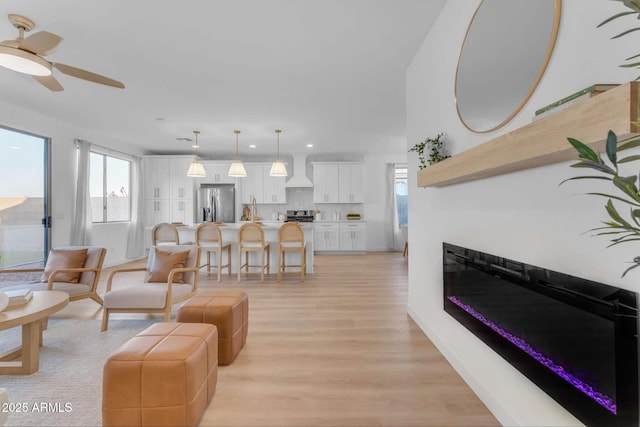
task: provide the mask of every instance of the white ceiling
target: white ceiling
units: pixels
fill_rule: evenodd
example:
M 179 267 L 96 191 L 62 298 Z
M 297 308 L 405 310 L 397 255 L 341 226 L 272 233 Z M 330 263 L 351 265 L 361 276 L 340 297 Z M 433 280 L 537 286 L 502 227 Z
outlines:
M 191 143 L 175 140 L 181 137 L 193 138 L 195 129 L 202 131 L 199 138 L 203 157 L 224 157 L 235 150 L 234 129 L 240 129 L 240 149 L 243 156 L 275 154 L 275 128 L 283 129 L 280 148 L 283 155 L 299 153 L 396 153 L 405 151 L 405 71 L 446 0 L 118 0 L 100 1 L 74 0 L 3 0 L 0 4 L 0 40 L 15 39 L 18 33 L 6 17 L 10 13 L 22 14 L 37 23 L 33 33 L 43 29 L 65 38 L 56 52 L 46 57 L 52 61 L 82 68 L 124 82 L 124 90 L 91 83 L 53 71 L 66 91 L 53 93 L 27 76 L 0 67 L 0 92 L 2 101 L 51 116 L 67 123 L 141 147 L 147 153 L 192 153 Z M 315 145 L 311 151 L 305 147 L 309 142 Z

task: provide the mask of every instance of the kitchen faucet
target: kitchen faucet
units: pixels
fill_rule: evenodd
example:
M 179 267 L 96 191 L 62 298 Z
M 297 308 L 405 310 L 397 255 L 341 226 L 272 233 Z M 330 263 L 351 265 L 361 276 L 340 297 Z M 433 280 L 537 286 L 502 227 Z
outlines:
M 251 218 L 251 222 L 255 222 L 255 218 L 257 210 L 257 203 L 255 197 L 252 198 Z

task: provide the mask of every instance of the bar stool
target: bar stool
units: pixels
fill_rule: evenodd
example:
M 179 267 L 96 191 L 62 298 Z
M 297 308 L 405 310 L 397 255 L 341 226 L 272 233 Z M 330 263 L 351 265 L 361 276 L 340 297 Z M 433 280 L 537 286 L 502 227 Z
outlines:
M 231 243 L 223 243 L 221 229 L 217 224 L 210 222 L 204 222 L 196 227 L 195 237 L 196 245 L 200 247 L 202 253 L 206 253 L 207 257 L 207 264 L 199 264 L 199 269 L 206 265 L 208 274 L 210 273 L 211 267 L 211 252 L 216 252 L 217 266 L 218 282 L 221 282 L 221 274 L 223 269 L 227 268 L 229 276 L 231 276 Z M 227 263 L 222 265 L 224 250 L 227 254 Z
M 304 232 L 299 223 L 293 222 L 289 222 L 282 225 L 278 232 L 278 241 L 279 245 L 278 256 L 278 268 L 277 279 L 279 283 L 286 268 L 293 267 L 300 268 L 300 281 L 304 282 L 306 270 L 306 244 L 304 238 Z M 301 263 L 298 265 L 286 265 L 286 253 L 290 252 L 299 252 L 301 257 Z
M 270 244 L 265 244 L 264 237 L 264 231 L 260 225 L 250 222 L 241 226 L 238 233 L 238 276 L 237 280 L 241 281 L 241 273 L 243 266 L 245 269 L 245 273 L 249 275 L 249 267 L 261 267 L 261 282 L 264 282 L 264 273 L 265 269 L 269 272 L 270 264 Z M 249 265 L 249 252 L 260 252 L 261 256 L 261 265 Z M 245 262 L 242 264 L 242 253 L 245 252 Z M 266 256 L 266 265 L 265 262 L 265 254 Z
M 152 246 L 169 245 L 179 245 L 179 236 L 177 228 L 175 225 L 168 223 L 162 223 L 155 225 L 152 231 Z

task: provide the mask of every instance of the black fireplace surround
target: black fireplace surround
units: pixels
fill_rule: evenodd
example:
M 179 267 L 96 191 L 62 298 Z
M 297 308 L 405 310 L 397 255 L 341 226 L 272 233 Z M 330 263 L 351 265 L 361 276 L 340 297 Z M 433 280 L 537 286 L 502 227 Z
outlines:
M 638 307 L 637 294 L 631 291 L 587 280 L 516 261 L 449 244 L 443 242 L 444 309 L 448 313 L 579 419 L 588 426 L 638 426 Z

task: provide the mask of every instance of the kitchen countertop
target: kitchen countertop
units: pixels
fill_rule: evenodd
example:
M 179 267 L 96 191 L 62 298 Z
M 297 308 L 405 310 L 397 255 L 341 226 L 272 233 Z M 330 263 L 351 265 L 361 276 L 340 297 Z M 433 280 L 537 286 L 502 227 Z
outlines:
M 367 221 L 363 219 L 357 220 L 351 220 L 342 219 L 338 220 L 323 220 L 313 221 L 316 223 L 363 223 Z
M 279 229 L 285 222 L 271 221 L 256 221 L 265 229 Z M 242 225 L 251 222 L 249 221 L 239 221 L 241 222 L 230 223 L 218 224 L 221 229 L 239 229 Z M 198 224 L 192 225 L 177 225 L 178 230 L 195 230 Z M 303 229 L 307 229 L 312 228 L 312 223 L 300 223 Z

